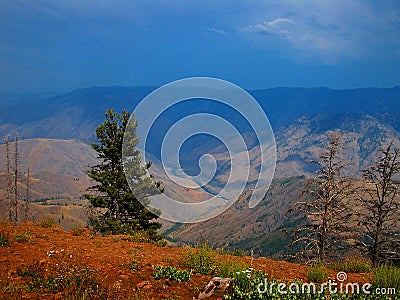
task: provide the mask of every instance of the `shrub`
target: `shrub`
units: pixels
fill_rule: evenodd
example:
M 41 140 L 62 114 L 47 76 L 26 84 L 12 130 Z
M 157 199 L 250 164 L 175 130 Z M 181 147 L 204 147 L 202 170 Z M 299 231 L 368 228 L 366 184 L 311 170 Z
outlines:
M 153 266 L 154 270 L 153 274 L 154 278 L 158 280 L 163 279 L 169 279 L 180 282 L 186 282 L 191 280 L 192 270 L 180 270 L 179 271 L 177 267 L 166 266 L 168 267 L 160 266 Z
M 35 242 L 32 240 L 29 232 L 25 233 L 21 233 L 15 234 L 14 239 L 16 242 L 23 243 L 29 243 L 31 244 Z
M 61 264 L 58 268 L 55 273 L 46 275 L 46 273 L 42 266 L 35 264 L 20 272 L 26 277 L 30 277 L 32 280 L 26 284 L 26 289 L 28 292 L 43 291 L 54 293 L 58 293 L 62 292 L 64 296 L 78 295 L 81 296 L 85 295 L 88 296 L 97 294 L 99 289 L 99 284 L 96 279 L 96 275 L 95 271 L 85 266 L 70 266 L 66 264 Z
M 55 224 L 54 219 L 48 216 L 49 217 L 42 217 L 39 221 L 38 225 L 43 228 L 52 228 Z
M 326 281 L 329 275 L 328 269 L 324 265 L 320 264 L 317 264 L 310 267 L 307 273 L 307 276 L 310 281 L 318 283 L 322 283 L 322 282 Z
M 130 233 L 128 240 L 131 242 L 137 242 L 152 243 L 159 246 L 164 246 L 166 245 L 166 241 L 164 239 L 163 235 L 161 235 L 155 232 L 147 230 L 137 230 L 139 231 L 134 231 Z
M 400 268 L 395 266 L 388 266 L 384 265 L 379 267 L 375 268 L 374 273 L 374 285 L 379 286 L 377 287 L 391 288 L 395 288 L 398 293 L 400 290 Z
M 368 273 L 373 271 L 372 267 L 369 261 L 363 258 L 357 257 L 351 257 L 340 263 L 334 263 L 330 265 L 332 268 L 338 271 L 342 271 L 348 273 Z
M 80 236 L 84 235 L 87 231 L 87 229 L 80 227 L 75 227 L 69 232 L 74 236 Z
M 17 270 L 17 274 L 22 277 L 38 278 L 43 277 L 45 276 L 45 272 L 43 268 L 40 266 L 39 262 L 35 262 L 35 263 L 29 266 L 27 266 L 23 268 L 18 268 Z
M 220 250 L 217 252 L 220 254 L 225 254 L 229 255 L 242 257 L 250 254 L 245 250 L 238 248 L 234 248 L 236 249 Z
M 239 272 L 242 272 L 242 270 L 247 270 L 246 265 L 242 262 L 236 257 L 228 256 L 224 256 L 226 257 L 220 257 L 219 259 L 216 267 L 218 275 L 219 276 L 227 278 L 228 277 L 232 277 Z
M 128 264 L 129 268 L 133 271 L 137 271 L 139 269 L 139 265 L 140 265 L 138 261 L 135 259 L 131 261 Z
M 278 294 L 270 294 L 268 287 L 265 294 L 260 294 L 258 290 L 258 286 L 260 283 L 264 283 L 264 279 L 268 278 L 268 275 L 260 271 L 253 272 L 253 269 L 247 269 L 236 273 L 232 276 L 235 280 L 232 289 L 227 294 L 223 295 L 223 299 L 235 300 L 238 299 L 250 299 L 248 300 L 257 299 L 277 299 L 275 296 Z
M 206 244 L 202 244 L 196 249 L 187 248 L 184 250 L 183 257 L 181 263 L 185 266 L 189 268 L 193 268 L 194 269 L 201 274 L 205 275 L 209 275 L 213 274 L 216 270 L 215 261 L 215 253 L 210 246 Z
M 0 246 L 3 247 L 8 247 L 10 246 L 9 235 L 2 232 L 0 232 Z

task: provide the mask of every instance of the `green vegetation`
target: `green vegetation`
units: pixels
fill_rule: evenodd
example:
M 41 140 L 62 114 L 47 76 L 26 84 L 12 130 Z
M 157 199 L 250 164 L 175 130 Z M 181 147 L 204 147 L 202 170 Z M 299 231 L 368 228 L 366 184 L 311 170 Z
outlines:
M 342 271 L 348 273 L 368 273 L 373 271 L 371 264 L 369 261 L 361 257 L 353 257 L 346 259 L 344 262 L 336 263 L 329 264 L 329 267 L 338 271 Z
M 43 217 L 39 220 L 38 225 L 43 228 L 52 228 L 55 224 L 54 219 L 48 216 L 49 217 Z
M 75 227 L 69 232 L 74 236 L 81 236 L 85 234 L 87 230 L 86 229 L 86 228 L 79 227 Z
M 57 293 L 62 296 L 63 299 L 102 299 L 104 292 L 97 280 L 97 275 L 96 271 L 84 266 L 77 265 L 73 266 L 64 263 L 58 266 L 57 269 L 50 273 L 45 267 L 38 262 L 36 262 L 31 265 L 26 267 L 17 269 L 17 274 L 24 279 L 24 283 L 17 286 L 9 285 L 3 288 L 6 291 L 16 291 L 24 289 L 28 292 L 36 292 Z
M 139 140 L 136 134 L 137 121 L 129 122 L 130 112 L 124 111 L 120 114 L 111 109 L 106 112 L 104 123 L 96 128 L 97 143 L 92 143 L 92 147 L 97 153 L 101 161 L 98 165 L 92 166 L 88 172 L 88 176 L 95 182 L 94 186 L 90 187 L 84 197 L 90 201 L 91 206 L 89 222 L 94 229 L 104 234 L 119 234 L 123 233 L 132 234 L 138 231 L 147 231 L 150 238 L 156 242 L 164 238 L 156 232 L 161 228 L 161 223 L 152 221 L 158 217 L 142 205 L 143 202 L 150 203 L 149 197 L 162 193 L 161 182 L 154 182 L 153 177 L 147 175 L 147 170 L 151 167 L 151 162 L 142 167 L 140 152 L 136 148 Z M 124 160 L 122 150 L 124 142 L 127 147 Z M 131 190 L 128 180 L 136 191 L 135 195 Z M 135 197 L 141 194 L 141 202 Z M 130 128 L 126 130 L 129 123 Z
M 158 280 L 163 279 L 169 279 L 180 282 L 186 282 L 191 280 L 192 270 L 180 270 L 179 271 L 177 267 L 166 266 L 168 267 L 160 266 L 153 266 L 154 270 L 153 274 L 154 278 Z
M 29 243 L 31 244 L 35 242 L 31 239 L 31 234 L 28 232 L 25 233 L 18 233 L 14 235 L 14 240 L 15 242 L 24 243 Z
M 136 259 L 133 260 L 128 263 L 129 269 L 133 271 L 137 271 L 139 269 L 140 265 L 138 260 Z
M 2 232 L 0 232 L 0 247 L 10 247 L 10 239 L 8 235 L 9 234 L 6 234 Z
M 195 269 L 199 273 L 205 275 L 210 275 L 214 274 L 216 270 L 215 261 L 215 253 L 213 249 L 207 244 L 201 244 L 198 248 L 194 249 L 190 248 L 186 248 L 184 251 L 183 256 L 181 263 L 186 267 Z
M 159 246 L 164 246 L 166 245 L 166 241 L 162 238 L 162 236 L 155 231 L 149 230 L 138 230 L 134 232 L 131 232 L 129 238 L 127 239 L 131 242 L 138 242 L 152 243 Z
M 317 264 L 310 267 L 307 273 L 307 276 L 308 278 L 311 282 L 322 283 L 326 281 L 329 275 L 329 271 L 328 271 L 327 267 L 321 264 Z
M 247 269 L 245 264 L 238 259 L 238 257 L 232 256 L 220 256 L 218 260 L 216 260 L 216 274 L 219 276 L 227 278 L 230 277 L 234 277 L 237 273 Z
M 395 288 L 396 290 L 398 295 L 399 293 L 400 295 L 400 268 L 395 266 L 387 266 L 383 265 L 374 269 L 374 285 L 381 287 L 390 288 L 388 287 Z

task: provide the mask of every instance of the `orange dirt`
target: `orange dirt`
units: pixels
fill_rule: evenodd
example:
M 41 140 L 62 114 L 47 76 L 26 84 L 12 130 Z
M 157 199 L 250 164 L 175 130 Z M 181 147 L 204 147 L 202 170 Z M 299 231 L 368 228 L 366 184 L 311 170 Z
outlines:
M 2 223 L 0 227 L 0 232 L 8 235 L 11 243 L 10 247 L 0 247 L 0 299 L 61 299 L 65 298 L 63 293 L 45 293 L 41 291 L 27 292 L 25 288 L 21 288 L 28 280 L 21 275 L 21 271 L 34 265 L 51 274 L 63 267 L 86 266 L 95 271 L 99 285 L 108 291 L 107 299 L 194 299 L 212 277 L 194 273 L 190 282 L 178 282 L 166 280 L 155 280 L 153 276 L 153 265 L 174 266 L 184 269 L 180 261 L 182 257 L 183 248 L 176 248 L 160 247 L 152 244 L 129 242 L 125 236 L 92 236 L 88 230 L 65 232 L 58 227 L 44 228 L 28 223 L 17 226 Z M 237 259 L 245 263 L 249 267 L 262 270 L 273 278 L 290 281 L 296 278 L 307 281 L 306 274 L 307 270 L 306 266 L 262 258 L 241 257 Z M 349 274 L 349 282 L 366 282 L 368 277 L 358 274 Z M 15 241 L 15 235 L 27 233 L 28 241 Z M 137 262 L 137 270 L 131 270 L 128 262 Z M 217 296 L 208 299 L 218 299 Z M 331 271 L 334 278 L 335 271 Z

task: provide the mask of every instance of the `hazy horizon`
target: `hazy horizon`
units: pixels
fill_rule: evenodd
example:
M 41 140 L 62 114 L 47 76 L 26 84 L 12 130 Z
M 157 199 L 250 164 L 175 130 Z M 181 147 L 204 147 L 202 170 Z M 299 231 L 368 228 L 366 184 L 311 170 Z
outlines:
M 369 87 L 392 87 L 400 84 L 400 2 L 387 0 L 378 2 L 357 0 L 345 1 L 208 1 L 110 1 L 40 1 L 30 2 L 17 0 L 0 2 L 1 24 L 0 28 L 1 94 L 65 93 L 72 90 L 96 86 L 160 86 L 175 80 L 200 76 L 224 79 L 249 90 L 279 87 L 326 87 L 334 89 L 347 89 Z

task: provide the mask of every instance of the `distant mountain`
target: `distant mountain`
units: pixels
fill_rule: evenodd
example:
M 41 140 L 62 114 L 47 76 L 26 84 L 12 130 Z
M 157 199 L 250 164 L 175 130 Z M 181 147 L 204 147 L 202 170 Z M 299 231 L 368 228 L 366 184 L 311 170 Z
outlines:
M 118 111 L 126 109 L 132 112 L 140 100 L 156 88 L 150 87 L 129 87 L 114 86 L 110 87 L 95 87 L 77 90 L 62 95 L 14 99 L 0 95 L 0 104 L 2 108 L 0 115 L 0 135 L 14 134 L 18 131 L 23 139 L 37 138 L 79 139 L 86 142 L 94 139 L 94 130 L 103 120 L 106 109 L 114 108 Z M 325 88 L 278 88 L 249 91 L 263 108 L 269 119 L 274 130 L 289 124 L 304 115 L 319 114 L 365 114 L 372 115 L 395 112 L 400 113 L 400 85 L 392 88 L 367 88 L 347 90 L 337 90 Z M 202 111 L 216 111 L 223 116 L 232 118 L 236 116 L 228 107 L 207 101 L 188 102 L 184 105 L 176 105 L 174 112 L 166 113 L 157 128 L 160 129 L 167 128 L 179 118 L 193 112 Z M 245 132 L 248 127 L 239 125 L 239 132 Z
M 35 138 L 70 139 L 75 139 L 87 142 L 94 139 L 95 128 L 103 121 L 105 111 L 109 108 L 115 108 L 116 112 L 123 109 L 132 110 L 142 98 L 150 92 L 154 88 L 142 87 L 128 88 L 124 87 L 114 86 L 112 87 L 98 87 L 76 90 L 66 94 L 55 96 L 40 98 L 25 98 L 18 101 L 12 101 L 8 98 L 1 98 L 0 102 L 5 108 L 0 113 L 0 135 L 14 134 L 18 132 L 22 139 Z
M 276 88 L 250 91 L 250 94 L 257 100 L 268 116 L 274 129 L 288 125 L 293 121 L 305 115 L 320 114 L 363 114 L 374 115 L 389 112 L 395 112 L 400 113 L 400 85 L 392 88 L 364 88 L 344 90 L 340 90 L 325 88 Z

